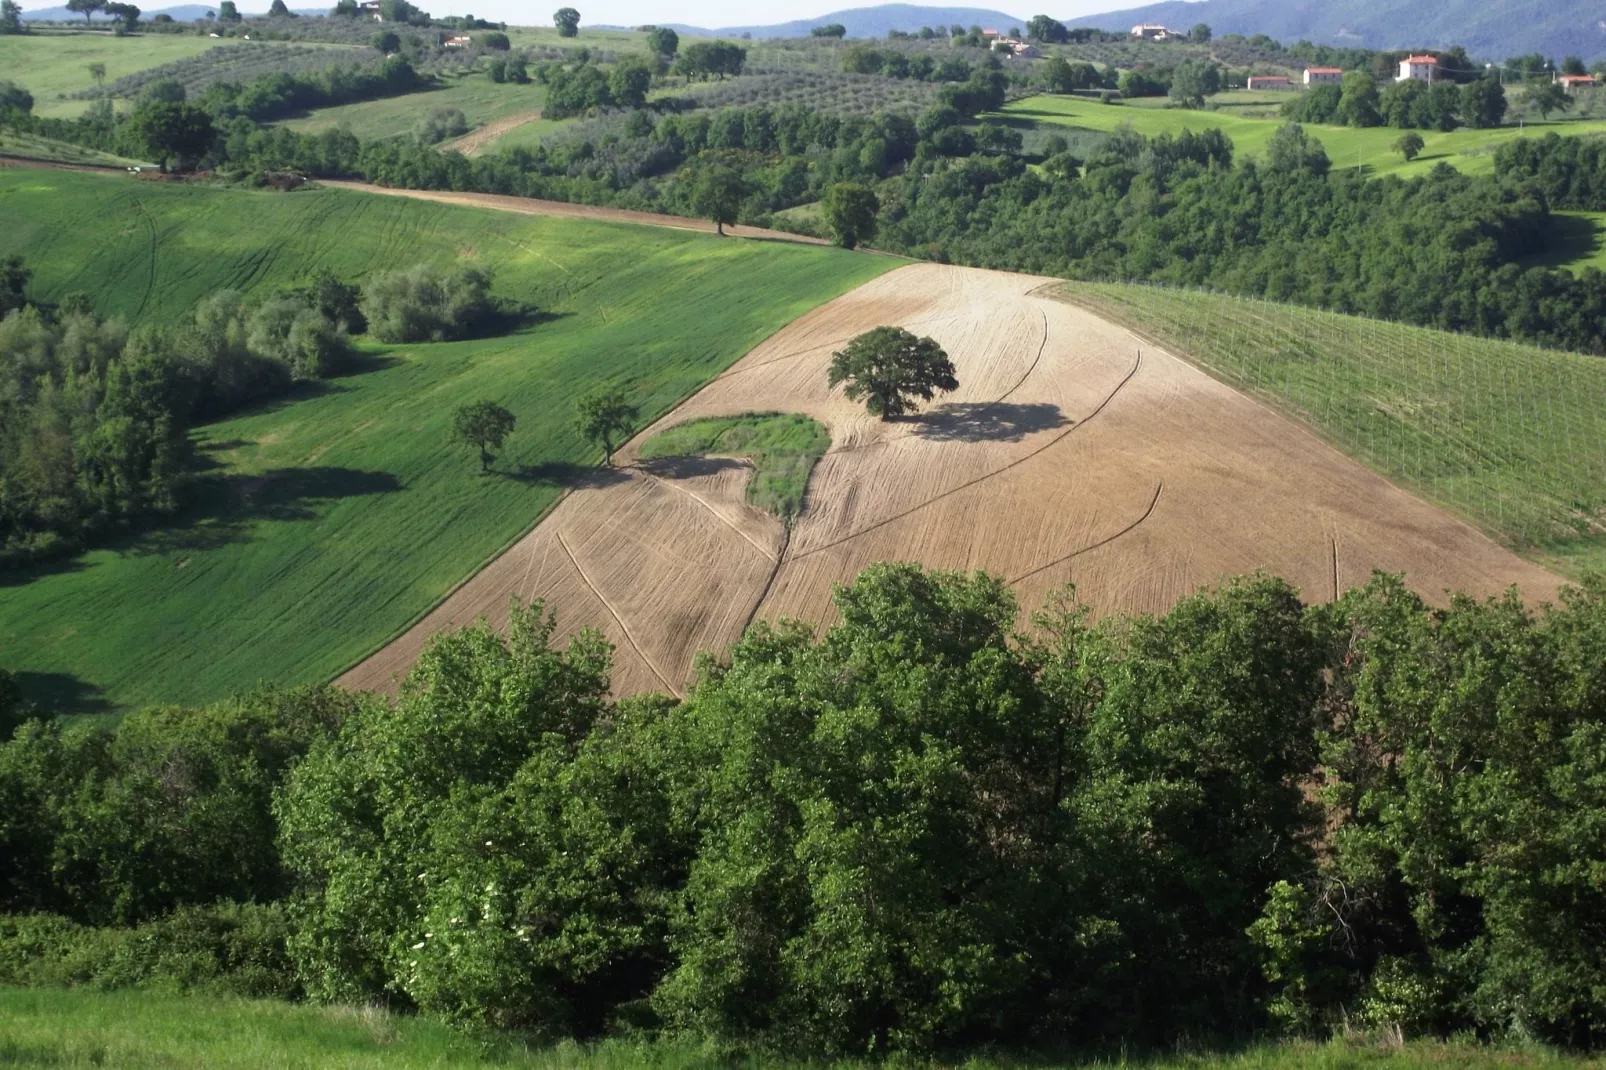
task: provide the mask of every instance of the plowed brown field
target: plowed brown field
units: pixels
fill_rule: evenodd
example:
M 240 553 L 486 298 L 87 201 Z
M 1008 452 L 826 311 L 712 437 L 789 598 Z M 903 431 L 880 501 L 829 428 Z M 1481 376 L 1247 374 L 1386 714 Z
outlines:
M 1399 572 L 1435 602 L 1450 588 L 1488 595 L 1516 583 L 1529 598 L 1552 598 L 1561 580 L 1501 547 L 1467 524 L 1409 495 L 1279 415 L 1125 331 L 1043 292 L 1054 280 L 921 263 L 892 272 L 801 318 L 774 336 L 641 437 L 690 418 L 759 409 L 804 412 L 828 426 L 834 443 L 811 478 L 806 509 L 790 533 L 742 501 L 748 468 L 738 461 L 635 462 L 635 443 L 619 453 L 620 468 L 572 491 L 542 524 L 404 635 L 342 677 L 344 686 L 386 688 L 410 665 L 429 635 L 482 615 L 502 624 L 510 596 L 547 599 L 565 631 L 596 626 L 616 644 L 617 691 L 685 690 L 698 650 L 723 650 L 757 614 L 828 621 L 831 589 L 876 560 L 915 560 L 932 567 L 986 569 L 1009 580 L 1027 610 L 1068 581 L 1097 612 L 1164 610 L 1181 596 L 1225 576 L 1260 569 L 1285 577 L 1315 601 L 1365 581 L 1374 567 Z M 851 336 L 880 324 L 900 324 L 940 342 L 955 362 L 962 387 L 916 419 L 881 424 L 825 385 L 830 354 Z

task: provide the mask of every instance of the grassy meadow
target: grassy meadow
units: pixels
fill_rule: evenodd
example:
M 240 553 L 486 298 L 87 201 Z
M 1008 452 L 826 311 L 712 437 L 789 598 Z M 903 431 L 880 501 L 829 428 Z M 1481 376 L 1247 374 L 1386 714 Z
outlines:
M 801 514 L 810 475 L 816 463 L 830 447 L 830 437 L 823 424 L 800 414 L 748 413 L 730 417 L 712 417 L 690 421 L 667 429 L 651 437 L 641 448 L 640 456 L 645 459 L 685 456 L 729 456 L 750 458 L 755 469 L 746 489 L 749 503 L 787 522 Z
M 161 527 L 40 571 L 0 576 L 0 650 L 35 699 L 61 710 L 111 710 L 155 702 L 202 703 L 266 679 L 287 682 L 327 679 L 395 634 L 540 518 L 575 472 L 602 456 L 572 429 L 575 400 L 601 383 L 621 384 L 648 423 L 796 316 L 893 266 L 895 261 L 820 247 L 728 239 L 672 230 L 524 216 L 329 189 L 280 194 L 145 182 L 121 176 L 0 171 L 0 256 L 20 252 L 36 270 L 33 293 L 44 300 L 87 291 L 100 313 L 143 323 L 171 322 L 216 289 L 272 292 L 325 268 L 349 278 L 424 261 L 472 261 L 496 272 L 495 292 L 538 309 L 538 321 L 508 336 L 463 342 L 367 348 L 369 370 L 199 429 L 193 437 L 204 471 L 191 509 Z M 483 397 L 498 400 L 520 421 L 490 476 L 479 477 L 474 456 L 446 441 L 452 408 Z
M 1211 375 L 1299 419 L 1336 446 L 1412 492 L 1449 509 L 1515 549 L 1566 575 L 1606 567 L 1606 392 L 1606 360 L 1267 302 L 1204 293 L 1120 284 L 1070 284 L 1060 295 L 1190 358 Z
M 1486 130 L 1460 129 L 1448 133 L 1421 131 L 1425 144 L 1422 154 L 1408 164 L 1390 147 L 1402 132 L 1388 127 L 1358 128 L 1310 124 L 1306 130 L 1323 143 L 1334 169 L 1364 166 L 1371 175 L 1395 174 L 1403 176 L 1424 173 L 1443 161 L 1468 174 L 1492 173 L 1494 148 L 1511 139 L 1554 132 L 1564 135 L 1606 134 L 1606 120 L 1553 120 L 1547 123 L 1535 122 Z M 1007 120 L 1044 127 L 1065 126 L 1109 133 L 1126 124 L 1145 136 L 1220 128 L 1231 138 L 1239 155 L 1258 155 L 1281 125 L 1281 120 L 1248 117 L 1230 112 L 1175 109 L 1134 103 L 1106 104 L 1085 97 L 1038 95 L 1007 104 L 998 115 Z
M 92 149 L 31 134 L 0 131 L 0 153 L 32 159 L 61 163 L 122 167 L 142 162 Z
M 204 35 L 156 34 L 115 37 L 110 31 L 74 33 L 40 33 L 0 38 L 0 76 L 29 90 L 35 98 L 35 113 L 47 117 L 72 118 L 87 109 L 89 101 L 60 99 L 63 95 L 95 87 L 87 66 L 98 61 L 106 66 L 106 83 L 155 66 L 202 53 L 219 43 Z
M 569 1041 L 554 1045 L 471 1035 L 428 1020 L 388 1013 L 376 1008 L 329 1007 L 137 992 L 0 988 L 0 1064 L 71 1068 L 113 1066 L 133 1070 L 407 1070 L 502 1067 L 523 1070 L 613 1070 L 703 1068 L 789 1068 L 815 1070 L 886 1065 L 859 1061 L 818 1061 L 771 1057 L 721 1057 L 706 1049 L 645 1040 L 608 1040 L 585 1046 Z M 1326 1042 L 1259 1043 L 1240 1050 L 1054 1059 L 1042 1055 L 1025 1060 L 973 1057 L 960 1064 L 968 1070 L 1124 1067 L 1159 1070 L 1397 1070 L 1451 1066 L 1477 1070 L 1542 1070 L 1601 1067 L 1600 1059 L 1572 1058 L 1535 1047 L 1489 1048 L 1470 1043 L 1414 1042 L 1400 1047 L 1368 1037 Z
M 471 128 L 505 116 L 539 109 L 545 98 L 545 89 L 533 83 L 524 85 L 494 83 L 483 70 L 464 74 L 442 76 L 440 87 L 396 97 L 355 103 L 317 110 L 305 116 L 283 121 L 278 124 L 303 132 L 314 132 L 344 126 L 363 141 L 412 134 L 433 109 L 456 108 L 463 112 Z

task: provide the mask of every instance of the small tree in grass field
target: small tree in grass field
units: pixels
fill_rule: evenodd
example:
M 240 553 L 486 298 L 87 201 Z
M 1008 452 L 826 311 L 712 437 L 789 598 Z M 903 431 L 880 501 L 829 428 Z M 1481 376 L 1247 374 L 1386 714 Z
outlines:
M 460 406 L 454 411 L 451 438 L 456 442 L 474 447 L 479 450 L 482 474 L 489 471 L 494 457 L 491 451 L 500 449 L 505 437 L 515 428 L 516 418 L 507 410 L 488 399 Z
M 623 393 L 616 389 L 603 389 L 586 396 L 579 401 L 577 427 L 587 439 L 604 447 L 606 464 L 611 466 L 615 444 L 624 440 L 633 429 L 638 413 L 636 408 L 628 404 Z
M 954 366 L 942 348 L 930 337 L 918 337 L 899 327 L 881 326 L 857 336 L 841 351 L 834 353 L 829 375 L 831 388 L 846 382 L 845 394 L 852 401 L 864 400 L 868 412 L 884 421 L 914 411 L 917 400 L 930 401 L 936 392 L 950 392 L 958 388 Z

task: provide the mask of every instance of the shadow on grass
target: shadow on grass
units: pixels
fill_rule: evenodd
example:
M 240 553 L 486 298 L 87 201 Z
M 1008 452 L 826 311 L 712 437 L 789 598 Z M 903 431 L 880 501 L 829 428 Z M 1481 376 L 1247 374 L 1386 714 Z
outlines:
M 614 467 L 581 465 L 565 461 L 549 461 L 534 465 L 523 465 L 512 471 L 494 468 L 487 474 L 513 480 L 528 485 L 542 485 L 574 489 L 607 486 L 621 481 L 627 477 L 621 469 Z
M 1554 213 L 1550 217 L 1543 249 L 1519 260 L 1520 266 L 1554 268 L 1565 267 L 1581 260 L 1586 260 L 1599 252 L 1602 246 L 1601 235 L 1594 220 L 1581 216 Z
M 13 674 L 26 701 L 33 705 L 40 715 L 47 718 L 68 714 L 101 714 L 113 712 L 116 708 L 106 697 L 102 688 L 67 673 L 18 671 Z
M 919 437 L 939 441 L 983 442 L 1017 442 L 1034 433 L 1059 428 L 1071 423 L 1058 406 L 1047 403 L 1016 404 L 1004 403 L 953 403 L 941 405 L 912 419 L 913 433 Z
M 692 455 L 688 456 L 666 456 L 639 460 L 635 467 L 651 475 L 667 479 L 684 479 L 712 475 L 735 468 L 747 468 L 751 466 L 736 458 Z

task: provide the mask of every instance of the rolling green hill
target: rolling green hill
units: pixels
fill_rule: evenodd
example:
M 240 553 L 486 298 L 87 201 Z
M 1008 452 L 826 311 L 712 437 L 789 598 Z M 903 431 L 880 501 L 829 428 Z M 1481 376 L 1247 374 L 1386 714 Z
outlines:
M 0 174 L 0 255 L 21 252 L 36 269 L 34 293 L 47 300 L 86 290 L 101 313 L 155 323 L 169 321 L 215 289 L 274 290 L 325 267 L 347 277 L 423 261 L 469 260 L 496 271 L 496 292 L 536 306 L 545 320 L 507 337 L 443 344 L 369 348 L 371 370 L 199 430 L 194 438 L 206 466 L 193 508 L 170 524 L 38 573 L 0 575 L 0 651 L 33 695 L 62 709 L 112 709 L 158 701 L 200 703 L 267 679 L 285 682 L 326 679 L 394 634 L 538 519 L 575 474 L 601 457 L 571 428 L 575 398 L 602 382 L 622 383 L 650 421 L 795 316 L 892 266 L 890 260 L 831 249 L 726 239 L 670 230 L 522 216 L 337 190 L 277 194 L 148 183 L 122 177 L 32 171 Z M 452 407 L 481 397 L 499 400 L 520 420 L 492 476 L 479 478 L 473 458 L 446 443 Z
M 1370 174 L 1408 176 L 1427 172 L 1443 161 L 1468 174 L 1493 172 L 1493 151 L 1504 142 L 1524 136 L 1536 137 L 1552 132 L 1570 136 L 1606 134 L 1606 120 L 1559 120 L 1487 129 L 1461 129 L 1451 132 L 1421 131 L 1425 146 L 1420 156 L 1408 163 L 1390 147 L 1401 131 L 1385 127 L 1359 128 L 1310 124 L 1306 130 L 1323 143 L 1334 168 L 1365 166 Z M 1042 95 L 1007 104 L 1000 114 L 1007 119 L 1042 126 L 1062 126 L 1108 132 L 1127 124 L 1145 136 L 1220 128 L 1231 138 L 1239 155 L 1259 154 L 1282 124 L 1280 119 L 1255 118 L 1224 112 L 1107 104 L 1081 97 Z
M 35 97 L 35 113 L 51 117 L 73 117 L 87 109 L 89 101 L 62 99 L 66 94 L 95 87 L 87 67 L 94 62 L 105 64 L 107 82 L 174 60 L 201 54 L 218 43 L 208 37 L 184 34 L 158 34 L 118 38 L 109 33 L 0 36 L 0 76 L 29 90 Z
M 453 108 L 461 110 L 471 127 L 478 127 L 494 119 L 539 109 L 545 97 L 545 89 L 539 85 L 496 84 L 483 72 L 442 76 L 439 86 L 422 92 L 316 110 L 305 116 L 287 120 L 280 124 L 305 133 L 343 126 L 360 138 L 366 140 L 412 134 L 432 109 Z

